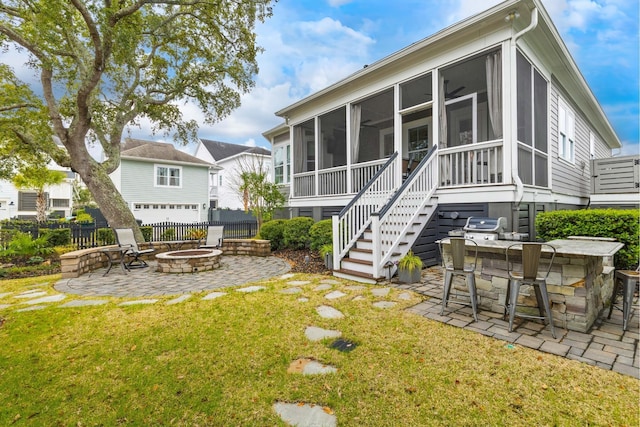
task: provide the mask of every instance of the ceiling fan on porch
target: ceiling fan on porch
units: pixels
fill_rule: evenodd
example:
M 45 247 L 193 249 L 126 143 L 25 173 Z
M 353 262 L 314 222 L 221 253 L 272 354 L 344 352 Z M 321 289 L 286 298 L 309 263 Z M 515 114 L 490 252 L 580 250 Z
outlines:
M 448 86 L 449 80 L 444 80 L 444 84 L 445 100 L 447 100 L 456 97 L 457 94 L 461 91 L 467 87 L 463 85 L 457 88 L 450 91 L 448 90 Z M 425 95 L 432 96 L 430 92 Z

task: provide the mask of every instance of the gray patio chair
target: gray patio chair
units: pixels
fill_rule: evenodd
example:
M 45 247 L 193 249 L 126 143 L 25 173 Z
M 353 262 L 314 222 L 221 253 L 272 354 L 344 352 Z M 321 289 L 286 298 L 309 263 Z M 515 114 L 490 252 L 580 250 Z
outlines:
M 139 268 L 148 267 L 148 265 L 140 256 L 151 253 L 155 251 L 153 247 L 148 249 L 140 250 L 140 249 L 135 238 L 133 230 L 129 228 L 116 228 L 114 231 L 118 245 L 122 248 L 129 248 L 122 254 L 129 259 L 129 262 L 126 264 L 128 268 Z
M 548 320 L 552 336 L 556 338 L 546 281 L 548 277 L 557 251 L 551 244 L 527 242 L 526 243 L 516 243 L 509 246 L 506 250 L 506 259 L 509 279 L 505 299 L 505 317 L 508 313 L 509 321 L 509 332 L 513 331 L 513 321 L 516 316 L 523 318 Z M 528 285 L 533 288 L 537 302 L 539 315 L 528 314 L 524 312 L 516 313 L 521 285 Z M 546 268 L 540 268 L 540 259 L 544 256 L 547 264 Z
M 203 242 L 201 241 L 198 246 L 198 248 L 212 248 L 219 249 L 223 244 L 224 226 L 208 226 L 206 240 Z
M 475 280 L 475 272 L 478 256 L 478 244 L 473 240 L 456 237 L 441 239 L 439 246 L 442 259 L 442 264 L 445 274 L 444 279 L 441 315 L 444 315 L 444 311 L 450 300 L 453 276 L 461 276 L 465 278 L 468 289 L 474 320 L 478 322 L 477 311 L 477 304 L 478 298 Z M 467 242 L 475 251 L 473 258 L 473 262 L 465 263 L 465 255 L 467 248 Z M 464 302 L 455 301 L 462 304 Z M 444 250 L 448 247 L 449 251 Z

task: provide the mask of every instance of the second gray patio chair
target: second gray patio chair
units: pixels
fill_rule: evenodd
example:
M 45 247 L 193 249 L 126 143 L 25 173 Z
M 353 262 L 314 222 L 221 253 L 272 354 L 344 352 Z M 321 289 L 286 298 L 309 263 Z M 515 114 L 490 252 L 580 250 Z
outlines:
M 206 238 L 204 242 L 201 241 L 198 246 L 198 248 L 212 248 L 219 249 L 223 244 L 224 226 L 208 226 Z
M 444 311 L 448 304 L 450 299 L 454 276 L 459 276 L 464 277 L 466 283 L 474 320 L 478 322 L 477 312 L 478 298 L 475 280 L 475 272 L 478 256 L 478 245 L 474 240 L 457 237 L 441 239 L 439 246 L 444 272 L 443 294 L 442 303 L 441 315 L 444 315 Z M 468 248 L 475 250 L 469 259 L 470 261 L 465 263 L 465 257 Z
M 139 247 L 134 234 L 133 229 L 127 228 L 116 228 L 114 231 L 118 245 L 122 248 L 127 250 L 123 252 L 123 256 L 127 257 L 130 261 L 126 264 L 128 268 L 139 268 L 148 267 L 148 264 L 144 260 L 140 258 L 143 255 L 155 252 L 155 248 L 151 248 L 142 250 Z

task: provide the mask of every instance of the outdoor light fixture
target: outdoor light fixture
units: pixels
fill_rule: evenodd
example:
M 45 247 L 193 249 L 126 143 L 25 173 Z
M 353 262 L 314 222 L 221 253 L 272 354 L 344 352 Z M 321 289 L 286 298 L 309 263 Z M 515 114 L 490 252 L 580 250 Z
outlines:
M 518 11 L 514 10 L 510 12 L 509 11 L 508 15 L 504 18 L 506 22 L 512 21 L 520 17 L 520 15 Z

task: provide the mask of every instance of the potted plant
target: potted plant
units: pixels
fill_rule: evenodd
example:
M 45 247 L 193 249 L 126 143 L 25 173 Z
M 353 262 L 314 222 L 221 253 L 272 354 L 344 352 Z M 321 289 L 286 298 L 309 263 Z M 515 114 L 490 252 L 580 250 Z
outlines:
M 420 257 L 414 254 L 411 249 L 409 252 L 398 261 L 398 278 L 399 282 L 404 283 L 416 283 L 420 281 L 421 274 L 421 270 L 423 266 L 422 261 Z
M 331 244 L 325 244 L 320 247 L 320 251 L 319 251 L 321 256 L 324 261 L 326 268 L 330 270 L 333 270 L 333 245 Z

